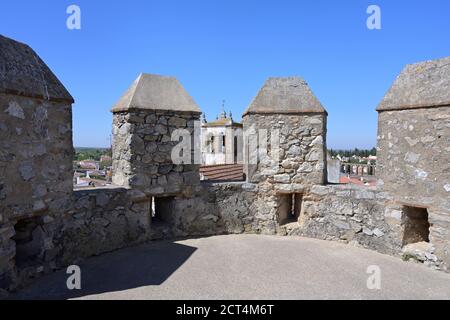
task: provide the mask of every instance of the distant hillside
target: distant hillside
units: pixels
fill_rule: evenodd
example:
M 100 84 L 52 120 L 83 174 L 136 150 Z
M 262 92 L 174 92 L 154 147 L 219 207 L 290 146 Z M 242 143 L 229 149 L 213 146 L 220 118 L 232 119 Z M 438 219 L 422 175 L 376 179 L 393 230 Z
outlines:
M 109 148 L 92 147 L 75 147 L 75 150 L 76 152 L 81 151 L 85 151 L 102 150 L 108 150 Z
M 103 155 L 107 155 L 111 156 L 111 150 L 108 148 L 97 148 L 79 147 L 75 147 L 75 156 L 74 160 L 76 161 L 80 161 L 90 159 L 94 160 L 99 161 L 101 156 Z

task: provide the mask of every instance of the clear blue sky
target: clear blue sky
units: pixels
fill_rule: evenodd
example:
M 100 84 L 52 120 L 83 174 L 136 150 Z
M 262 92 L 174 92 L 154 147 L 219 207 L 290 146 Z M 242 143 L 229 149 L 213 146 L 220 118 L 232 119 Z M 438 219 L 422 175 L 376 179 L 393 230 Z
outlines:
M 3 1 L 0 10 L 0 33 L 26 43 L 33 47 L 60 79 L 75 98 L 73 123 L 75 146 L 108 146 L 112 119 L 109 110 L 140 72 L 152 73 L 176 76 L 211 120 L 219 113 L 222 99 L 226 100 L 226 106 L 238 120 L 267 77 L 297 75 L 302 76 L 328 111 L 328 146 L 334 148 L 369 148 L 375 146 L 377 122 L 376 106 L 405 64 L 450 55 L 450 0 L 405 1 L 358 0 L 322 1 L 207 0 L 203 1 L 95 0 L 48 0 L 32 1 Z M 71 30 L 66 29 L 66 8 L 72 4 L 80 5 L 82 13 L 82 30 Z M 382 12 L 382 30 L 370 30 L 366 29 L 367 7 L 371 4 L 380 5 Z

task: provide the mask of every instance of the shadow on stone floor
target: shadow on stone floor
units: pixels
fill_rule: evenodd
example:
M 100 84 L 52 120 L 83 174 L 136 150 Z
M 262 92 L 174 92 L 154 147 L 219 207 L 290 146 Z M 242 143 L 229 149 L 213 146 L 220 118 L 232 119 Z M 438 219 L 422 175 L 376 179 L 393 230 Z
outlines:
M 193 247 L 166 241 L 159 241 L 124 249 L 88 259 L 79 265 L 81 269 L 81 290 L 68 290 L 66 284 L 67 279 L 70 275 L 66 273 L 66 268 L 53 274 L 44 276 L 36 281 L 29 287 L 24 289 L 9 298 L 14 299 L 68 299 L 91 295 L 137 288 L 143 286 L 160 285 L 170 277 L 180 266 L 184 264 L 197 249 Z

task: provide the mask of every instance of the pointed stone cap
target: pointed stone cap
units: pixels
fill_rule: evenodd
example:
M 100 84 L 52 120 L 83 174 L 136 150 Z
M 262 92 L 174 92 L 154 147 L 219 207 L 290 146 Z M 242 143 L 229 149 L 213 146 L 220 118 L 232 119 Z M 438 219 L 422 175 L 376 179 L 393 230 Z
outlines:
M 112 113 L 126 111 L 133 109 L 150 110 L 163 110 L 201 113 L 200 109 L 176 78 L 150 74 L 141 73 L 138 77 L 127 91 L 112 109 Z
M 248 114 L 269 113 L 326 113 L 326 111 L 319 101 L 314 95 L 305 81 L 299 77 L 286 77 L 284 78 L 269 78 L 259 92 L 245 112 L 244 116 Z
M 378 106 L 376 111 L 382 111 L 399 110 L 421 108 L 427 108 L 443 106 L 450 106 L 450 56 L 442 59 L 427 61 L 415 64 L 407 65 L 399 75 Z
M 0 34 L 0 93 L 10 94 L 35 98 L 53 101 L 61 101 L 71 103 L 75 101 L 66 89 L 48 67 L 33 50 L 27 45 L 5 37 Z

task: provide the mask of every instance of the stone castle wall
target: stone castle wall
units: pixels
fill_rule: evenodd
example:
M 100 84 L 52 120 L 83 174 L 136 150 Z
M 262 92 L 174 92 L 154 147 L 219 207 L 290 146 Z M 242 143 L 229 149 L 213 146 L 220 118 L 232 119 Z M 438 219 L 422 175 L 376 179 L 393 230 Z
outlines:
M 183 231 L 177 236 L 222 234 L 233 233 L 249 233 L 288 236 L 302 236 L 346 243 L 406 259 L 413 258 L 439 270 L 450 271 L 450 264 L 448 258 L 448 239 L 444 237 L 450 226 L 435 223 L 446 218 L 436 212 L 430 211 L 431 232 L 431 240 L 426 253 L 405 250 L 403 242 L 406 227 L 404 210 L 389 193 L 374 187 L 351 185 L 314 185 L 304 194 L 301 211 L 298 221 L 280 226 L 275 216 L 267 214 L 270 205 L 259 199 L 260 190 L 258 184 L 242 183 L 213 183 L 203 185 L 204 190 L 202 197 L 192 199 L 189 204 L 180 199 L 176 212 L 181 219 L 177 229 Z M 283 190 L 291 192 L 297 187 L 293 185 L 289 191 L 285 185 Z
M 285 235 L 297 235 L 311 237 L 326 240 L 340 241 L 390 254 L 399 254 L 401 247 L 401 217 L 390 214 L 393 209 L 389 207 L 392 199 L 390 195 L 375 188 L 353 185 L 333 185 L 321 186 L 317 185 L 312 187 L 308 195 L 304 197 L 302 212 L 298 224 L 288 225 L 284 229 Z
M 202 182 L 194 196 L 190 198 L 179 197 L 174 199 L 171 215 L 163 234 L 156 234 L 154 230 L 150 231 L 155 239 L 166 238 L 182 238 L 192 236 L 206 236 L 222 234 L 240 234 L 247 233 L 286 236 L 301 236 L 331 241 L 337 241 L 407 259 L 411 257 L 437 269 L 448 271 L 450 265 L 436 238 L 433 238 L 430 251 L 425 255 L 404 251 L 403 240 L 406 226 L 404 222 L 405 214 L 402 207 L 398 205 L 390 194 L 373 187 L 350 185 L 313 185 L 303 198 L 301 212 L 298 221 L 279 226 L 276 216 L 267 214 L 271 206 L 260 199 L 259 195 L 261 191 L 258 185 L 244 182 L 220 183 Z
M 199 165 L 190 163 L 184 164 L 174 164 L 171 157 L 173 148 L 177 145 L 179 141 L 172 141 L 172 134 L 174 130 L 181 129 L 187 130 L 193 137 L 195 120 L 199 122 L 200 113 L 144 110 L 133 110 L 131 111 L 114 113 L 113 120 L 113 181 L 115 185 L 135 188 L 151 195 L 175 195 L 190 192 L 191 187 L 200 184 Z M 195 158 L 192 151 L 192 163 Z M 192 149 L 195 141 L 191 141 Z M 196 142 L 200 143 L 199 136 Z
M 39 224 L 32 233 L 36 241 L 28 250 L 34 249 L 42 250 L 42 257 L 35 258 L 29 257 L 33 263 L 25 268 L 19 265 L 14 265 L 15 269 L 10 273 L 14 278 L 4 284 L 2 288 L 14 288 L 23 286 L 29 283 L 33 278 L 71 264 L 80 262 L 82 259 L 128 246 L 144 242 L 150 239 L 150 211 L 148 198 L 140 191 L 117 188 L 105 188 L 101 189 L 79 190 L 71 194 L 68 208 L 61 207 L 57 215 L 52 217 L 46 216 L 39 218 Z M 16 261 L 21 252 L 14 252 L 13 256 Z
M 450 253 L 449 249 L 450 235 L 450 107 L 444 107 L 434 108 L 387 111 L 380 112 L 379 116 L 378 149 L 378 181 L 379 187 L 392 195 L 395 201 L 403 211 L 407 207 L 414 207 L 425 208 L 428 216 L 429 230 L 429 242 L 433 245 L 435 254 L 450 267 Z
M 101 188 L 97 189 L 79 190 L 73 192 L 73 207 L 61 217 L 59 227 L 55 233 L 55 244 L 60 247 L 59 253 L 55 262 L 60 266 L 71 264 L 81 259 L 147 241 L 150 237 L 151 214 L 150 204 L 146 195 L 139 191 L 120 188 Z
M 419 258 L 434 261 L 436 256 L 448 266 L 450 265 L 450 150 L 449 146 L 450 138 L 450 57 L 427 61 L 409 65 L 404 68 L 377 107 L 379 115 L 378 128 L 378 186 L 392 194 L 395 203 L 401 208 L 404 228 L 403 246 L 405 251 L 418 252 Z
M 180 197 L 175 199 L 173 207 L 172 216 L 169 233 L 170 237 L 205 236 L 221 234 L 233 234 L 238 233 L 253 232 L 254 228 L 254 219 L 251 213 L 254 206 L 254 201 L 256 194 L 253 186 L 246 188 L 247 184 L 243 183 L 218 183 L 202 182 L 198 188 L 196 194 L 189 198 Z
M 247 137 L 245 143 L 247 162 L 246 167 L 247 181 L 254 183 L 260 183 L 268 180 L 272 183 L 296 183 L 304 185 L 323 184 L 326 178 L 326 143 L 325 139 L 326 135 L 326 114 L 251 114 L 244 116 L 243 121 L 244 130 Z M 251 156 L 248 145 L 249 141 L 255 133 L 257 134 L 259 129 L 266 129 L 268 137 L 268 149 L 271 150 L 271 145 L 270 141 L 271 133 L 278 129 L 279 135 L 279 153 L 280 167 L 278 159 L 259 159 L 257 165 L 251 162 L 250 158 Z
M 25 273 L 42 265 L 47 265 L 53 250 L 51 235 L 45 230 L 54 224 L 55 218 L 70 207 L 73 175 L 72 164 L 74 154 L 72 144 L 72 121 L 71 104 L 67 102 L 58 102 L 0 93 L 0 287 L 6 286 L 18 277 L 17 264 Z M 34 263 L 25 262 L 31 259 Z
M 412 205 L 417 204 L 431 208 L 444 210 L 450 214 L 450 107 L 389 111 L 380 112 L 378 128 L 378 165 L 379 169 L 378 176 L 380 187 L 394 195 L 397 201 Z
M 286 204 L 286 198 L 293 194 L 307 194 L 310 187 L 317 184 L 324 184 L 326 179 L 326 113 L 304 113 L 302 114 L 249 114 L 242 119 L 246 138 L 244 143 L 246 163 L 245 170 L 248 182 L 257 184 L 259 191 L 255 199 L 255 212 L 258 218 L 257 224 L 263 233 L 274 234 L 282 222 L 280 218 L 280 212 Z M 264 149 L 262 155 L 258 150 L 257 161 L 251 159 L 256 159 L 249 147 L 250 142 L 261 139 L 261 129 L 267 130 L 267 153 Z M 279 144 L 279 154 L 271 153 L 275 148 L 275 144 Z M 271 132 L 280 138 L 275 141 L 271 141 Z M 270 157 L 263 156 L 266 152 Z

